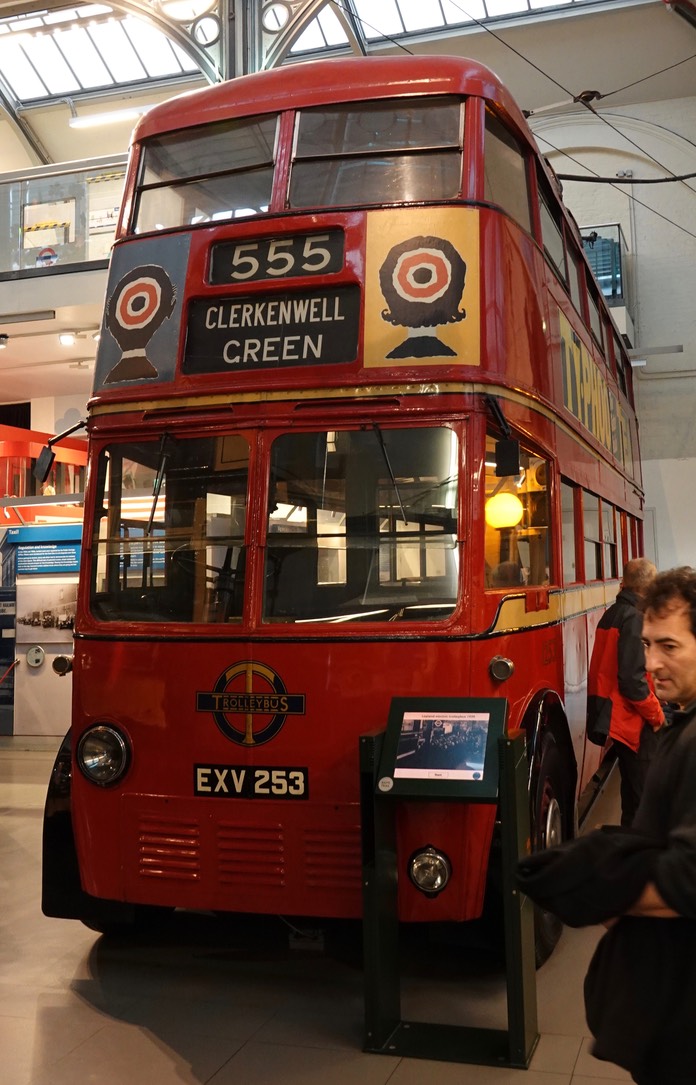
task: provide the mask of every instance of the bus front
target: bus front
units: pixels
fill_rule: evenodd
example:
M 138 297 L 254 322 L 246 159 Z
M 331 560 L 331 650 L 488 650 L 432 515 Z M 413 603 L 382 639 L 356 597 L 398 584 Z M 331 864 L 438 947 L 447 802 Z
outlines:
M 272 71 L 154 109 L 140 124 L 130 166 L 121 235 L 114 248 L 90 414 L 90 465 L 73 671 L 74 707 L 71 731 L 56 766 L 46 811 L 44 911 L 83 918 L 99 928 L 152 907 L 356 918 L 362 913 L 358 738 L 385 727 L 392 697 L 501 695 L 472 646 L 493 625 L 500 599 L 484 600 L 484 570 L 490 555 L 482 515 L 486 490 L 516 487 L 495 477 L 494 450 L 480 340 L 479 210 L 468 201 L 481 187 L 486 75 L 470 62 L 453 62 L 414 94 L 414 57 L 388 63 L 389 80 L 357 61 L 325 65 L 324 88 L 314 86 L 303 105 Z M 406 920 L 460 920 L 477 916 L 482 906 L 495 806 L 435 803 L 400 806 L 400 914 Z M 530 529 L 525 552 L 535 583 L 549 583 L 549 532 Z M 545 348 L 540 315 L 523 350 L 532 358 Z M 518 300 L 528 330 L 534 305 L 530 277 Z M 442 879 L 433 893 L 427 849 L 438 854 Z M 70 856 L 72 879 L 59 880 L 53 856 Z M 445 747 L 457 738 L 443 722 L 437 738 Z M 474 71 L 474 98 L 460 90 L 468 71 Z M 402 756 L 418 757 L 419 737 Z

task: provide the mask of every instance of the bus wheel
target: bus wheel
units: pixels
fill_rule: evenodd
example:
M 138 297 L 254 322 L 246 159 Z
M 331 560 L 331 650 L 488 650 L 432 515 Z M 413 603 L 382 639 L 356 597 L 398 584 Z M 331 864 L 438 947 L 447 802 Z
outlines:
M 562 758 L 554 738 L 549 734 L 544 738 L 535 795 L 532 834 L 533 851 L 540 851 L 561 843 L 565 836 L 567 821 L 565 775 Z M 561 936 L 563 924 L 557 917 L 539 907 L 535 907 L 534 922 L 536 966 L 540 967 L 551 955 Z

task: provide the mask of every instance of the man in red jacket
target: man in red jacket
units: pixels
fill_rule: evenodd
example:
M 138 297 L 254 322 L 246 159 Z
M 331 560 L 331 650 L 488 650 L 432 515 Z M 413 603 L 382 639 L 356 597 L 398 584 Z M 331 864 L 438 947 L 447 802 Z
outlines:
M 615 743 L 621 779 L 621 825 L 631 826 L 642 792 L 646 773 L 655 748 L 657 732 L 664 723 L 663 710 L 653 690 L 645 669 L 645 654 L 641 638 L 643 618 L 638 605 L 658 571 L 646 558 L 630 560 L 625 566 L 620 591 L 615 601 L 607 610 L 598 624 L 588 679 L 587 724 L 588 739 L 603 746 L 608 736 Z

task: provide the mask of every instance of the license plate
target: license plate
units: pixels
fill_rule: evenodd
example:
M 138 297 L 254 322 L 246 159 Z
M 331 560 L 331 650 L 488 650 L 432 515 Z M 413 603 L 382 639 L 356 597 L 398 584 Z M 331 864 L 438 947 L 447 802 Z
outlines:
M 248 766 L 211 764 L 196 764 L 194 768 L 194 795 L 204 797 L 252 799 L 297 799 L 304 800 L 308 798 L 308 769 L 304 767 Z

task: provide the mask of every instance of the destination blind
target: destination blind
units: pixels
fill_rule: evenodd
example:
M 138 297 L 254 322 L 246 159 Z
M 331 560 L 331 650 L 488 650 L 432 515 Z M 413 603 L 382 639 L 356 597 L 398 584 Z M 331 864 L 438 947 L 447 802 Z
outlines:
M 183 369 L 184 373 L 238 372 L 247 370 L 344 363 L 354 361 L 357 356 L 360 313 L 360 290 L 357 284 L 307 292 L 197 299 L 190 303 Z

